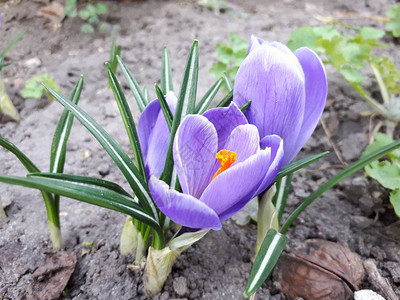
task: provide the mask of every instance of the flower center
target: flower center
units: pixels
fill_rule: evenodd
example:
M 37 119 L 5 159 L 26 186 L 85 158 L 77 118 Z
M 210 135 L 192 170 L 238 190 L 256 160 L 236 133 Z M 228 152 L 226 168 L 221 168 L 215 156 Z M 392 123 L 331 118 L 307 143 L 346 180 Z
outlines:
M 224 150 L 219 151 L 216 155 L 216 159 L 220 162 L 221 166 L 216 172 L 213 177 L 211 181 L 214 180 L 215 177 L 221 173 L 225 171 L 236 161 L 237 157 L 237 153 L 232 151 L 229 151 L 224 149 Z

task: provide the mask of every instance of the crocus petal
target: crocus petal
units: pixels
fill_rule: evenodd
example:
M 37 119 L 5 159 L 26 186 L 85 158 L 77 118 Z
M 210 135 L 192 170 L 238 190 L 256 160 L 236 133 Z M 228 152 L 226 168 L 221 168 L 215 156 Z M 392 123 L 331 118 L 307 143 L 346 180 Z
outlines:
M 227 141 L 225 148 L 230 151 L 236 152 L 237 156 L 236 162 L 232 166 L 246 160 L 248 158 L 257 152 L 260 148 L 259 134 L 256 126 L 249 124 L 241 125 L 235 128 L 230 135 Z
M 278 134 L 285 142 L 285 154 L 284 163 L 288 163 L 291 159 L 290 155 L 294 152 L 293 148 L 295 147 L 298 134 L 299 134 L 303 120 L 305 101 L 304 75 L 293 62 L 292 58 L 287 54 L 276 48 L 264 42 L 261 46 L 251 52 L 242 64 L 236 76 L 234 90 L 234 101 L 240 106 L 251 100 L 251 105 L 246 109 L 245 114 L 249 122 L 257 126 L 261 137 L 272 134 Z M 287 159 L 285 155 L 289 155 Z
M 224 148 L 227 140 L 233 129 L 240 125 L 243 125 L 248 123 L 244 115 L 235 103 L 231 103 L 228 107 L 223 107 L 212 109 L 204 113 L 203 116 L 207 118 L 214 126 L 218 134 L 218 151 Z
M 175 136 L 174 145 L 174 161 L 177 171 L 178 176 L 183 192 L 199 199 L 204 190 L 211 180 L 214 174 L 212 171 L 215 164 L 218 142 L 218 136 L 216 130 L 211 122 L 206 117 L 199 115 L 187 115 L 180 125 Z
M 303 123 L 296 142 L 295 155 L 300 150 L 313 133 L 319 121 L 326 103 L 327 93 L 327 82 L 325 70 L 321 61 L 317 55 L 313 51 L 308 48 L 303 47 L 296 50 L 294 53 L 297 57 L 303 69 L 305 76 L 305 107 Z
M 194 197 L 186 194 L 180 193 L 172 189 L 169 189 L 168 185 L 154 176 L 152 176 L 149 182 L 149 186 L 151 194 L 157 206 L 161 211 L 163 213 L 176 223 L 191 228 L 210 228 L 216 230 L 221 229 L 221 223 L 217 214 L 209 207 Z
M 138 129 L 138 135 L 142 148 L 142 152 L 147 173 L 149 177 L 152 175 L 159 177 L 163 170 L 170 137 L 170 132 L 158 100 L 156 99 L 147 105 L 142 114 L 139 120 Z M 167 92 L 166 99 L 172 113 L 174 113 L 177 100 L 173 92 Z
M 267 173 L 263 181 L 259 186 L 257 192 L 256 190 L 255 196 L 261 193 L 270 186 L 273 180 L 278 173 L 282 165 L 284 154 L 284 148 L 283 146 L 284 142 L 279 136 L 275 135 L 270 135 L 263 138 L 260 143 L 261 148 L 267 148 L 271 149 L 271 158 L 269 164 L 270 165 Z
M 138 134 L 142 152 L 143 156 L 146 157 L 147 155 L 147 151 L 149 143 L 149 139 L 152 131 L 156 123 L 159 113 L 161 109 L 160 105 L 157 99 L 148 104 L 140 116 L 138 124 Z
M 247 202 L 251 200 L 260 183 L 262 182 L 269 167 L 270 155 L 270 149 L 266 149 L 258 152 L 243 162 L 231 167 L 217 176 L 215 178 L 205 190 L 200 199 L 200 200 L 210 207 L 219 215 L 221 222 L 233 215 L 243 207 Z
M 252 51 L 261 45 L 264 41 L 262 39 L 258 38 L 254 35 L 251 35 L 251 38 L 249 44 L 247 55 Z

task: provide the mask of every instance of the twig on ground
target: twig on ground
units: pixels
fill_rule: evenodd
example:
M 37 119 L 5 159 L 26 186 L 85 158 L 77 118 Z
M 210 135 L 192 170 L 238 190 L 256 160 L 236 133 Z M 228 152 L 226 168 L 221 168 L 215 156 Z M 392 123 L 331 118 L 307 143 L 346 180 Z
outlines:
M 323 129 L 325 133 L 328 138 L 329 142 L 331 145 L 337 157 L 342 164 L 347 167 L 348 165 L 346 161 L 343 158 L 337 146 L 334 142 L 332 138 L 332 136 L 329 130 L 326 125 L 326 124 L 322 117 L 320 120 Z
M 376 289 L 388 300 L 397 300 L 398 298 L 392 287 L 386 278 L 382 277 L 379 272 L 375 263 L 373 259 L 368 259 L 363 262 L 364 267 L 368 273 L 369 281 L 374 287 Z

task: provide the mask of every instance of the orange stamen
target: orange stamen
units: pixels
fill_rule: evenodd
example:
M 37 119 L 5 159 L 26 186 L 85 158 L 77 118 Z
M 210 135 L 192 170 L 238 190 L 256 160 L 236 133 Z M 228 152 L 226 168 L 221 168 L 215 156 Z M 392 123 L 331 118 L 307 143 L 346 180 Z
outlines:
M 237 157 L 237 153 L 230 151 L 224 149 L 224 150 L 219 151 L 216 155 L 216 159 L 220 162 L 221 166 L 216 172 L 213 177 L 211 181 L 214 180 L 215 177 L 221 173 L 225 171 L 236 161 Z

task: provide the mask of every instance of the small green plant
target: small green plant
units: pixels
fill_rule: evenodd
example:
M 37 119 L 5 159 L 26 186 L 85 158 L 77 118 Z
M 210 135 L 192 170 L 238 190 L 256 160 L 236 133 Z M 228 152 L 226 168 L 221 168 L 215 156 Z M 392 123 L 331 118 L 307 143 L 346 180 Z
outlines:
M 240 65 L 247 56 L 248 41 L 243 39 L 235 33 L 230 33 L 229 38 L 229 44 L 221 43 L 216 45 L 216 50 L 218 57 L 218 62 L 214 62 L 210 70 L 210 73 L 218 78 L 222 76 L 225 72 L 230 80 L 233 80 L 235 77 Z
M 106 27 L 107 23 L 101 22 L 99 16 L 103 14 L 107 13 L 108 9 L 106 5 L 102 2 L 99 2 L 95 5 L 92 0 L 87 4 L 85 8 L 78 10 L 77 7 L 77 0 L 67 0 L 65 5 L 64 12 L 65 16 L 70 18 L 74 18 L 78 15 L 80 19 L 82 19 L 85 23 L 81 27 L 81 31 L 87 33 L 91 33 L 95 32 L 95 29 L 103 30 Z
M 366 174 L 380 183 L 384 187 L 390 190 L 390 201 L 394 209 L 396 214 L 400 217 L 400 150 L 396 150 L 388 154 L 388 159 L 383 160 L 379 161 L 377 160 L 365 167 Z M 388 145 L 393 142 L 393 139 L 387 135 L 382 133 L 377 133 L 374 142 L 369 145 L 365 150 L 362 156 L 363 157 L 375 151 L 380 148 Z
M 46 74 L 41 74 L 43 75 L 38 75 L 33 77 L 29 80 L 26 83 L 25 87 L 21 92 L 21 96 L 24 98 L 32 98 L 39 99 L 43 96 L 44 96 L 48 97 L 49 101 L 54 99 L 53 97 L 42 84 L 43 83 L 55 90 L 59 92 L 60 88 L 53 78 L 50 75 Z
M 13 120 L 18 121 L 20 120 L 20 117 L 17 111 L 11 101 L 6 91 L 5 86 L 2 79 L 0 74 L 0 112 L 12 118 Z M 14 44 L 18 42 L 21 37 L 25 34 L 27 30 L 25 29 L 15 36 L 2 52 L 0 55 L 0 72 L 5 67 L 9 65 L 9 63 L 4 63 L 4 60 L 8 51 L 14 46 Z
M 386 25 L 386 30 L 390 31 L 394 37 L 398 38 L 399 36 L 400 38 L 400 5 L 396 5 L 386 12 L 386 16 L 390 19 L 389 20 Z
M 335 29 L 333 25 L 312 27 L 300 27 L 291 33 L 288 47 L 293 50 L 305 46 L 310 48 L 325 57 L 324 63 L 334 66 L 346 80 L 371 107 L 379 114 L 385 118 L 386 132 L 389 136 L 393 137 L 393 132 L 396 125 L 400 120 L 400 102 L 398 97 L 400 92 L 400 71 L 397 70 L 393 60 L 385 56 L 374 56 L 373 52 L 389 46 L 378 42 L 384 36 L 385 32 L 371 27 L 350 27 L 339 22 L 337 27 L 342 31 Z M 372 70 L 375 77 L 376 83 L 380 90 L 381 100 L 374 98 L 371 94 L 365 87 L 365 80 L 367 79 L 363 74 L 367 65 Z

